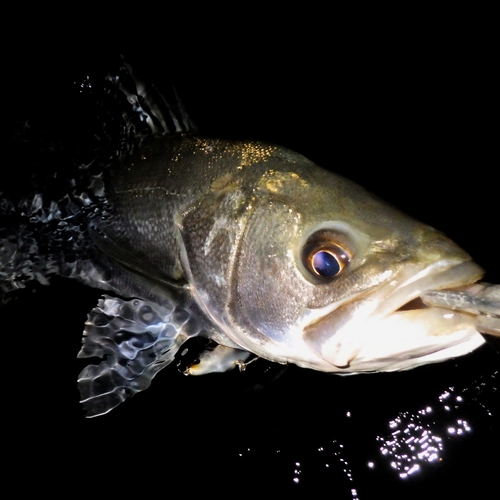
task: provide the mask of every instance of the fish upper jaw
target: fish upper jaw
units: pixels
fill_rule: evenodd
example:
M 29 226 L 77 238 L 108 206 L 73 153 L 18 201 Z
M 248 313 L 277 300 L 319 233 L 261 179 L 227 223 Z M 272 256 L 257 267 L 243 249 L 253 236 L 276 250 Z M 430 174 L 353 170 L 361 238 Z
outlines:
M 340 305 L 304 329 L 303 339 L 308 348 L 318 356 L 316 364 L 295 362 L 319 370 L 337 372 L 390 371 L 408 369 L 425 363 L 437 361 L 464 354 L 473 350 L 483 343 L 483 337 L 476 331 L 474 317 L 466 313 L 433 307 L 426 307 L 418 299 L 423 292 L 429 290 L 454 288 L 474 283 L 482 277 L 484 271 L 472 261 L 444 259 L 419 268 L 415 266 L 404 267 L 374 290 L 370 290 L 351 300 Z

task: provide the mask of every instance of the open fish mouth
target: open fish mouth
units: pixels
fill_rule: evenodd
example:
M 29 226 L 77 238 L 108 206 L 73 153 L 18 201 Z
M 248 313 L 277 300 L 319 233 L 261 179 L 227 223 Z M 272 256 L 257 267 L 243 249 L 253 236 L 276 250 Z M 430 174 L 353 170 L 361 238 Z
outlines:
M 429 266 L 412 276 L 406 278 L 404 270 L 398 281 L 402 284 L 392 283 L 388 285 L 395 285 L 395 290 L 387 295 L 383 301 L 377 309 L 377 313 L 385 315 L 414 310 L 427 309 L 431 304 L 427 303 L 422 300 L 422 295 L 431 290 L 456 289 L 460 289 L 464 290 L 473 285 L 483 276 L 483 271 L 477 264 L 471 261 L 456 263 L 445 261 L 440 261 Z
M 433 292 L 442 291 L 443 297 L 455 290 L 463 292 L 474 286 L 484 273 L 475 262 L 439 261 L 417 272 L 410 269 L 403 270 L 376 291 L 345 304 L 333 311 L 306 332 L 304 339 L 312 350 L 331 366 L 322 366 L 325 371 L 352 373 L 371 371 L 391 371 L 409 369 L 424 364 L 443 360 L 468 353 L 484 343 L 484 337 L 478 332 L 477 315 L 465 308 L 453 309 L 447 302 L 435 305 L 429 297 Z M 324 335 L 326 330 L 330 332 L 329 336 Z

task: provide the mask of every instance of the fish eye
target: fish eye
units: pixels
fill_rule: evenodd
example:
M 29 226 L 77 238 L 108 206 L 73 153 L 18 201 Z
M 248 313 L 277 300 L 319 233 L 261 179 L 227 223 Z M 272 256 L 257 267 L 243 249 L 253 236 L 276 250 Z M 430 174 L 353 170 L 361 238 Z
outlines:
M 339 275 L 349 263 L 351 259 L 350 253 L 339 244 L 333 241 L 330 232 L 322 231 L 311 236 L 303 247 L 302 254 L 302 261 L 305 267 L 313 276 L 329 280 Z
M 334 254 L 329 251 L 321 250 L 312 255 L 311 262 L 311 269 L 317 274 L 321 276 L 326 278 L 330 278 L 336 276 L 342 269 L 342 265 Z

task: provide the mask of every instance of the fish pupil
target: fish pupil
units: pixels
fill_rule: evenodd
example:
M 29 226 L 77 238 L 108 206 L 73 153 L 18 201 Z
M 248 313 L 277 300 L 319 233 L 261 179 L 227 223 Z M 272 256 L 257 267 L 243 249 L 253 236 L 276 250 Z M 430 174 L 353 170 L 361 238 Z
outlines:
M 336 257 L 331 253 L 323 250 L 315 253 L 312 259 L 312 266 L 315 272 L 319 275 L 326 278 L 330 278 L 336 276 L 341 270 L 341 266 L 338 261 Z

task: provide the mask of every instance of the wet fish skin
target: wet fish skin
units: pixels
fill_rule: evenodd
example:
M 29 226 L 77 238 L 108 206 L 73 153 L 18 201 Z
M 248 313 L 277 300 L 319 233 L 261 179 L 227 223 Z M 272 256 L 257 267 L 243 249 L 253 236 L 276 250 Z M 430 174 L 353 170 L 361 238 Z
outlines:
M 92 221 L 90 233 L 96 246 L 152 290 L 167 294 L 176 289 L 185 291 L 209 320 L 219 343 L 248 350 L 264 358 L 327 371 L 349 372 L 408 368 L 421 362 L 426 346 L 420 344 L 411 362 L 401 362 L 397 355 L 372 364 L 365 354 L 357 364 L 361 340 L 352 341 L 351 325 L 365 322 L 379 328 L 370 318 L 376 303 L 383 304 L 391 292 L 420 273 L 429 275 L 442 270 L 443 285 L 429 277 L 423 287 L 456 286 L 478 281 L 483 271 L 471 261 L 470 256 L 437 231 L 406 216 L 348 180 L 321 169 L 299 154 L 277 146 L 255 142 L 239 142 L 184 137 L 155 140 L 143 146 L 140 156 L 130 159 L 108 174 L 107 193 L 113 215 L 107 219 Z M 328 242 L 346 249 L 352 258 L 345 270 L 333 280 L 324 280 L 305 269 L 300 252 L 307 239 L 318 231 L 327 233 Z M 381 316 L 388 315 L 424 291 L 417 287 Z M 441 350 L 446 344 L 436 347 L 437 334 L 433 334 L 430 351 Z M 467 351 L 481 343 L 480 335 L 472 335 L 473 341 Z M 465 271 L 454 278 L 454 266 Z M 330 341 L 337 335 L 336 346 Z
M 483 273 L 467 254 L 439 232 L 406 216 L 354 183 L 321 168 L 299 154 L 279 146 L 253 141 L 229 141 L 198 137 L 189 130 L 183 135 L 161 135 L 162 117 L 155 100 L 134 98 L 130 81 L 123 87 L 118 79 L 118 95 L 125 90 L 128 103 L 149 103 L 149 107 L 139 108 L 140 119 L 155 117 L 152 137 L 134 139 L 118 152 L 122 161 L 106 166 L 102 172 L 88 171 L 73 183 L 73 192 L 53 204 L 39 193 L 16 209 L 4 204 L 6 213 L 21 211 L 21 229 L 0 234 L 3 290 L 9 292 L 28 278 L 44 282 L 52 274 L 60 274 L 109 293 L 89 314 L 80 357 L 104 357 L 103 361 L 84 370 L 78 379 L 84 405 L 90 416 L 106 413 L 134 393 L 146 389 L 158 370 L 170 363 L 185 340 L 193 336 L 204 336 L 236 352 L 246 351 L 275 362 L 288 363 L 324 371 L 351 373 L 407 369 L 469 352 L 484 342 L 471 313 L 456 313 L 451 321 L 438 307 L 403 309 L 427 290 L 468 286 L 481 278 Z M 340 262 L 338 276 L 322 276 L 310 265 L 316 252 L 332 256 Z M 209 355 L 200 357 L 204 366 L 194 372 L 205 373 L 215 366 L 235 366 Z M 137 84 L 137 93 L 144 97 L 144 86 Z M 126 119 L 123 127 L 128 133 L 130 125 Z M 132 157 L 127 152 L 141 147 Z M 105 157 L 113 156 L 111 146 Z

